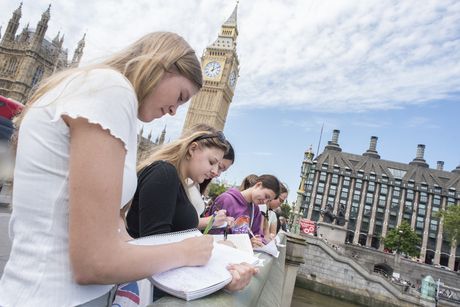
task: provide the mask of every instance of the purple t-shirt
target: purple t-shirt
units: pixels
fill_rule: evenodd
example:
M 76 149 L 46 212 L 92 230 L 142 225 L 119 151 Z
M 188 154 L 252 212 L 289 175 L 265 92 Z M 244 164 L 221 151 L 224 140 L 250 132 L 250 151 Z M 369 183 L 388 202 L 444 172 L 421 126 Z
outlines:
M 211 209 L 211 213 L 220 210 L 225 209 L 227 213 L 227 216 L 232 216 L 235 220 L 235 225 L 230 229 L 232 233 L 249 233 L 248 229 L 250 228 L 254 235 L 260 235 L 263 239 L 263 230 L 261 226 L 261 214 L 259 206 L 247 202 L 239 190 L 235 188 L 232 188 L 217 197 Z M 216 234 L 219 233 L 223 233 L 223 229 L 213 229 L 212 233 Z

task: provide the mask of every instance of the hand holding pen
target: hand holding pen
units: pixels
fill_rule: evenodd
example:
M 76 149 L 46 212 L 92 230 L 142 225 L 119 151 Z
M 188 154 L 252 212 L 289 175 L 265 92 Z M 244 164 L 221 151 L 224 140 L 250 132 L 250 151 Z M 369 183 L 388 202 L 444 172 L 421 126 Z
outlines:
M 249 234 L 251 238 L 250 238 L 253 248 L 258 247 L 262 247 L 264 245 L 262 239 L 260 235 L 254 235 L 254 234 L 250 228 L 248 228 Z

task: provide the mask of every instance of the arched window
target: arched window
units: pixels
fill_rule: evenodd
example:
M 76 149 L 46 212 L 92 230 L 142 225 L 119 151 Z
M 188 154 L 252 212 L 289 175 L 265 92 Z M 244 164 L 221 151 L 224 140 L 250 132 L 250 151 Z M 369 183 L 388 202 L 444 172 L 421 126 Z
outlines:
M 44 70 L 43 66 L 38 66 L 36 69 L 36 70 L 32 79 L 32 83 L 31 85 L 32 87 L 36 85 L 41 79 L 43 75 L 44 71 Z

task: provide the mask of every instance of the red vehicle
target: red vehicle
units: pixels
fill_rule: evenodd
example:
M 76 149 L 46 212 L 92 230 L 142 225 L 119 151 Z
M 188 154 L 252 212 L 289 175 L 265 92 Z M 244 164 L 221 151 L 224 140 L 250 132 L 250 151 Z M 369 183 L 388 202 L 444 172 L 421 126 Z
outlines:
M 7 98 L 0 95 L 0 116 L 10 120 L 22 110 L 24 106 L 20 103 Z

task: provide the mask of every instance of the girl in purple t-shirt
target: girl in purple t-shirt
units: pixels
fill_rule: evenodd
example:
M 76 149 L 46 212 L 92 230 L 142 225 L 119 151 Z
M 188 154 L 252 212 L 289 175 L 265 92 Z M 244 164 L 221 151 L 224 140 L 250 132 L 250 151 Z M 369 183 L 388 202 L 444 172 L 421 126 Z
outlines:
M 235 221 L 230 227 L 230 233 L 248 233 L 251 237 L 251 242 L 254 247 L 258 247 L 264 244 L 263 230 L 261 226 L 261 214 L 258 204 L 264 204 L 268 201 L 278 197 L 280 189 L 280 184 L 277 178 L 271 175 L 261 175 L 254 179 L 254 184 L 241 190 L 236 188 L 232 188 L 217 197 L 210 211 L 211 214 L 219 210 L 225 209 L 228 216 L 234 217 Z

